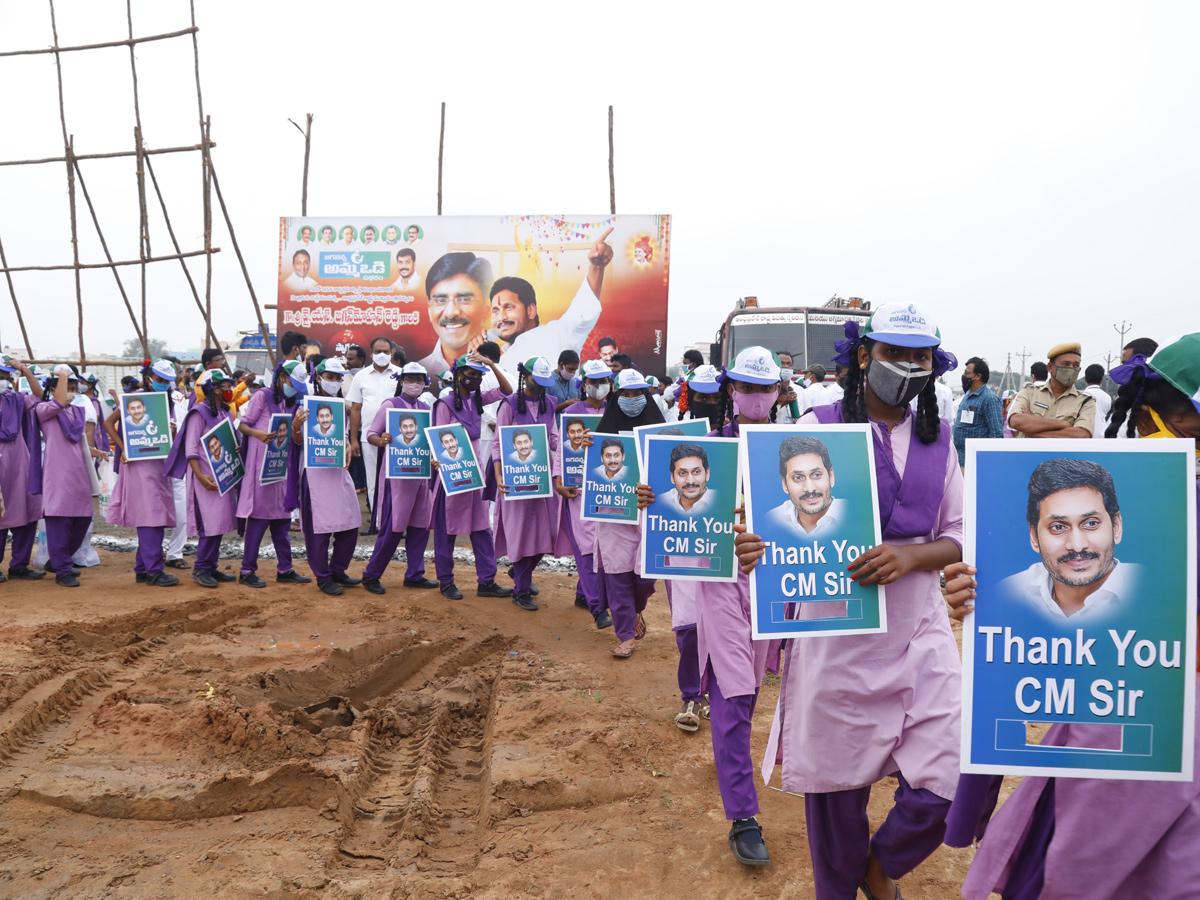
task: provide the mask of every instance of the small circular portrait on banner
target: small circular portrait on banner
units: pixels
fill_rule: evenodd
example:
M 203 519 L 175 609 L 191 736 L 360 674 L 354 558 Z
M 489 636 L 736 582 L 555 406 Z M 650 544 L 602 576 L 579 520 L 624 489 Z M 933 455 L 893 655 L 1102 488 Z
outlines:
M 325 225 L 320 228 L 319 233 L 319 243 L 324 246 L 332 246 L 335 240 L 335 234 L 334 227 L 330 225 Z
M 634 241 L 631 247 L 631 253 L 632 261 L 635 266 L 642 267 L 648 266 L 652 263 L 654 254 L 654 247 L 650 238 L 643 235 Z
M 315 233 L 314 228 L 310 225 L 305 225 L 300 228 L 297 234 L 297 239 L 300 244 L 305 245 L 309 245 L 315 243 Z
M 350 225 L 345 225 L 340 230 L 338 244 L 348 246 L 356 242 L 357 234 L 356 229 Z
M 423 239 L 424 235 L 423 228 L 415 224 L 410 224 L 405 228 L 404 239 L 405 243 L 411 246 L 418 244 Z
M 401 238 L 401 227 L 394 224 L 389 224 L 384 227 L 382 237 L 383 242 L 389 246 L 393 246 L 399 243 Z
M 362 244 L 367 245 L 374 244 L 378 239 L 378 230 L 375 225 L 369 224 L 362 227 L 360 235 Z

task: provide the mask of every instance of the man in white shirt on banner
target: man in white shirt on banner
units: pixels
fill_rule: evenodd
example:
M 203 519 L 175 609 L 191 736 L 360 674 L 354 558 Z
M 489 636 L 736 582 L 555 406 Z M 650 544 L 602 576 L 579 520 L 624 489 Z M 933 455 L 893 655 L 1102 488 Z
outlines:
M 318 284 L 316 280 L 308 276 L 311 260 L 310 254 L 305 250 L 301 249 L 294 253 L 292 264 L 292 273 L 283 281 L 283 286 L 292 293 L 305 293 Z
M 365 367 L 355 376 L 346 394 L 346 398 L 350 405 L 350 423 L 349 432 L 352 456 L 362 456 L 366 471 L 368 498 L 372 510 L 375 503 L 376 473 L 378 449 L 366 441 L 366 434 L 384 401 L 394 396 L 400 369 L 391 363 L 393 344 L 387 337 L 379 336 L 371 342 L 371 364 Z

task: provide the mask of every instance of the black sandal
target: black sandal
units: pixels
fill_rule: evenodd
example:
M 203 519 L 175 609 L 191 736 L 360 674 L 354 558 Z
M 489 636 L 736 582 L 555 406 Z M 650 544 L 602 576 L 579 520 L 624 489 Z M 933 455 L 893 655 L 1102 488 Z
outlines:
M 166 560 L 164 564 L 167 567 L 184 570 L 191 569 L 190 565 L 181 558 L 180 559 Z

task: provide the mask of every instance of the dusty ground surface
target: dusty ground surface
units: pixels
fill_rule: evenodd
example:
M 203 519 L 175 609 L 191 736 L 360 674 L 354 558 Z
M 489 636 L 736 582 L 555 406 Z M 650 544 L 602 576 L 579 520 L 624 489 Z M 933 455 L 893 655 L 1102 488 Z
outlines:
M 727 846 L 707 724 L 695 735 L 677 730 L 676 650 L 663 593 L 648 608 L 649 634 L 630 661 L 608 655 L 616 639 L 573 605 L 574 578 L 538 572 L 541 612 L 525 613 L 506 600 L 467 597 L 452 604 L 435 592 L 404 589 L 397 565 L 388 569 L 382 598 L 354 588 L 334 599 L 309 586 L 270 585 L 258 591 L 230 583 L 209 591 L 185 578 L 177 589 L 146 588 L 132 581 L 132 555 L 101 552 L 103 566 L 83 572 L 81 589 L 9 581 L 0 591 L 0 898 L 507 898 L 511 897 L 806 898 L 814 896 L 801 799 L 759 788 L 772 866 L 749 870 L 734 861 Z M 955 899 L 973 851 L 942 849 L 902 883 L 909 898 Z M 778 688 L 774 679 L 765 686 L 755 721 L 754 753 L 760 759 Z M 870 808 L 874 826 L 883 819 L 895 783 L 877 785 Z M 459 586 L 474 586 L 473 573 L 460 566 Z

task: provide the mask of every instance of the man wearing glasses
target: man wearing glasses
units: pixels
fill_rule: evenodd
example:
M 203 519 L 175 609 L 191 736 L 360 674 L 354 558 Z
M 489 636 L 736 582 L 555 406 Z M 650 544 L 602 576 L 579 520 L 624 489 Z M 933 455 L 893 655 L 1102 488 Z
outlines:
M 491 323 L 490 291 L 494 280 L 491 264 L 471 252 L 450 252 L 439 258 L 431 267 L 425 277 L 427 290 L 429 320 L 438 338 L 430 354 L 418 362 L 431 374 L 453 369 L 455 358 L 477 348 L 486 338 L 486 330 Z

